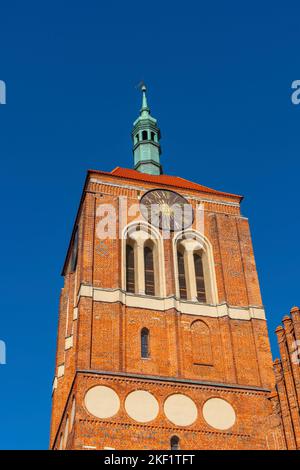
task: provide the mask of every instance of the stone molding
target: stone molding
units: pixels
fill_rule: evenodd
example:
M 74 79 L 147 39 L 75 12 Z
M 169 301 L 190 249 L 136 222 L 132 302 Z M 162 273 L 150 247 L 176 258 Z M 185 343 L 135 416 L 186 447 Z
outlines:
M 174 296 L 164 297 L 153 297 L 140 294 L 130 294 L 121 289 L 109 289 L 90 286 L 82 284 L 78 290 L 77 306 L 81 297 L 87 297 L 91 298 L 95 301 L 109 303 L 120 303 L 128 307 L 139 308 L 163 311 L 174 309 L 183 314 L 188 314 L 192 315 L 218 318 L 227 316 L 232 319 L 239 320 L 249 320 L 253 319 L 266 320 L 265 313 L 263 306 L 252 306 L 246 307 L 230 306 L 226 303 L 216 304 L 204 304 L 196 302 L 180 300 Z
M 183 192 L 184 188 L 177 188 L 178 190 L 180 189 L 180 194 L 186 198 L 191 200 L 195 200 L 199 202 L 205 202 L 227 206 L 235 207 L 239 208 L 240 204 L 238 203 L 227 201 L 226 202 L 222 200 L 206 198 L 207 197 L 199 197 L 188 194 Z M 117 188 L 126 189 L 140 191 L 148 191 L 150 187 L 144 187 L 136 185 L 124 184 L 119 184 L 98 179 L 93 177 L 89 179 L 89 182 L 99 184 L 106 186 L 119 187 Z

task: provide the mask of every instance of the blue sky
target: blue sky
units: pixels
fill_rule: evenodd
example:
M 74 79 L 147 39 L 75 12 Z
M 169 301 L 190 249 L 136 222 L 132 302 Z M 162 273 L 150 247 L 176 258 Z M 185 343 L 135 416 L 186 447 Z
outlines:
M 1 255 L 0 338 L 7 343 L 7 365 L 0 367 L 0 449 L 42 449 L 48 446 L 52 378 L 54 369 L 59 292 L 62 285 L 60 272 L 87 168 L 110 170 L 118 165 L 132 167 L 130 131 L 140 106 L 140 95 L 134 87 L 143 78 L 148 85 L 150 106 L 162 130 L 163 164 L 165 173 L 178 175 L 217 189 L 246 195 L 241 212 L 249 217 L 264 303 L 267 311 L 273 351 L 277 354 L 274 329 L 293 305 L 299 303 L 299 197 L 300 143 L 299 139 L 300 107 L 291 103 L 291 82 L 300 78 L 299 31 L 300 6 L 296 2 L 258 1 L 245 2 L 159 1 L 140 2 L 56 1 L 47 2 L 10 0 L 1 2 L 0 31 L 0 78 L 7 84 L 7 105 L 0 105 L 1 205 Z

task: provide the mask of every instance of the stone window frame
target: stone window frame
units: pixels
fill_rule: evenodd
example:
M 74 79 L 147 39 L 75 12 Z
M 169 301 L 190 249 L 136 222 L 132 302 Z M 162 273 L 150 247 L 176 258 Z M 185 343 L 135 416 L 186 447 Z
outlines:
M 163 240 L 158 230 L 145 221 L 135 221 L 128 224 L 124 229 L 122 235 L 121 265 L 122 267 L 122 290 L 126 292 L 126 248 L 127 244 L 133 247 L 134 251 L 135 292 L 136 293 L 128 293 L 128 295 L 141 295 L 146 296 L 145 291 L 145 275 L 144 252 L 144 246 L 151 246 L 153 250 L 154 271 L 155 289 L 155 295 L 151 296 L 147 295 L 147 297 L 153 297 L 166 298 L 166 292 L 165 271 L 164 262 L 164 249 Z
M 206 295 L 206 300 L 205 304 L 216 305 L 218 304 L 218 296 L 216 278 L 215 268 L 212 245 L 208 239 L 203 234 L 192 229 L 188 229 L 177 234 L 173 239 L 173 250 L 176 298 L 180 300 L 178 272 L 178 262 L 177 255 L 178 249 L 183 253 L 185 260 L 185 265 L 187 296 L 187 300 L 181 299 L 184 302 L 205 303 L 198 301 L 197 296 L 196 281 L 194 261 L 193 253 L 201 254 L 203 265 L 204 278 Z

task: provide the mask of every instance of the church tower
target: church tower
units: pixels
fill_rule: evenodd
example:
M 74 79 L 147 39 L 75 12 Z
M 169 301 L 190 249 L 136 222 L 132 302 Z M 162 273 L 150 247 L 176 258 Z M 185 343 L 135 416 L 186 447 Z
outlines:
M 54 380 L 50 448 L 55 449 L 165 449 L 276 449 L 284 447 L 281 426 L 272 419 L 272 394 L 274 378 L 265 314 L 261 298 L 248 221 L 240 212 L 241 196 L 212 189 L 180 177 L 163 174 L 160 159 L 160 131 L 147 105 L 146 87 L 142 87 L 142 110 L 132 130 L 134 169 L 116 167 L 110 172 L 88 170 L 62 274 L 65 279 L 60 298 L 56 363 Z

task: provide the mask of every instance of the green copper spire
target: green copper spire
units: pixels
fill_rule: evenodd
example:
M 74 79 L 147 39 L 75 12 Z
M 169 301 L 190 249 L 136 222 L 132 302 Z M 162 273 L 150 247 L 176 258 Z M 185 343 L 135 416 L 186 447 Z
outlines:
M 141 88 L 142 94 L 142 106 L 140 111 L 140 115 L 133 125 L 132 137 L 133 141 L 134 167 L 137 171 L 154 175 L 158 175 L 162 173 L 162 168 L 160 162 L 161 147 L 159 143 L 160 137 L 160 130 L 157 125 L 157 120 L 151 116 L 147 101 L 146 90 L 146 86 L 143 84 Z
M 150 114 L 150 110 L 148 106 L 146 92 L 146 87 L 144 84 L 141 88 L 142 94 L 142 101 L 141 116 L 144 117 L 148 117 Z

